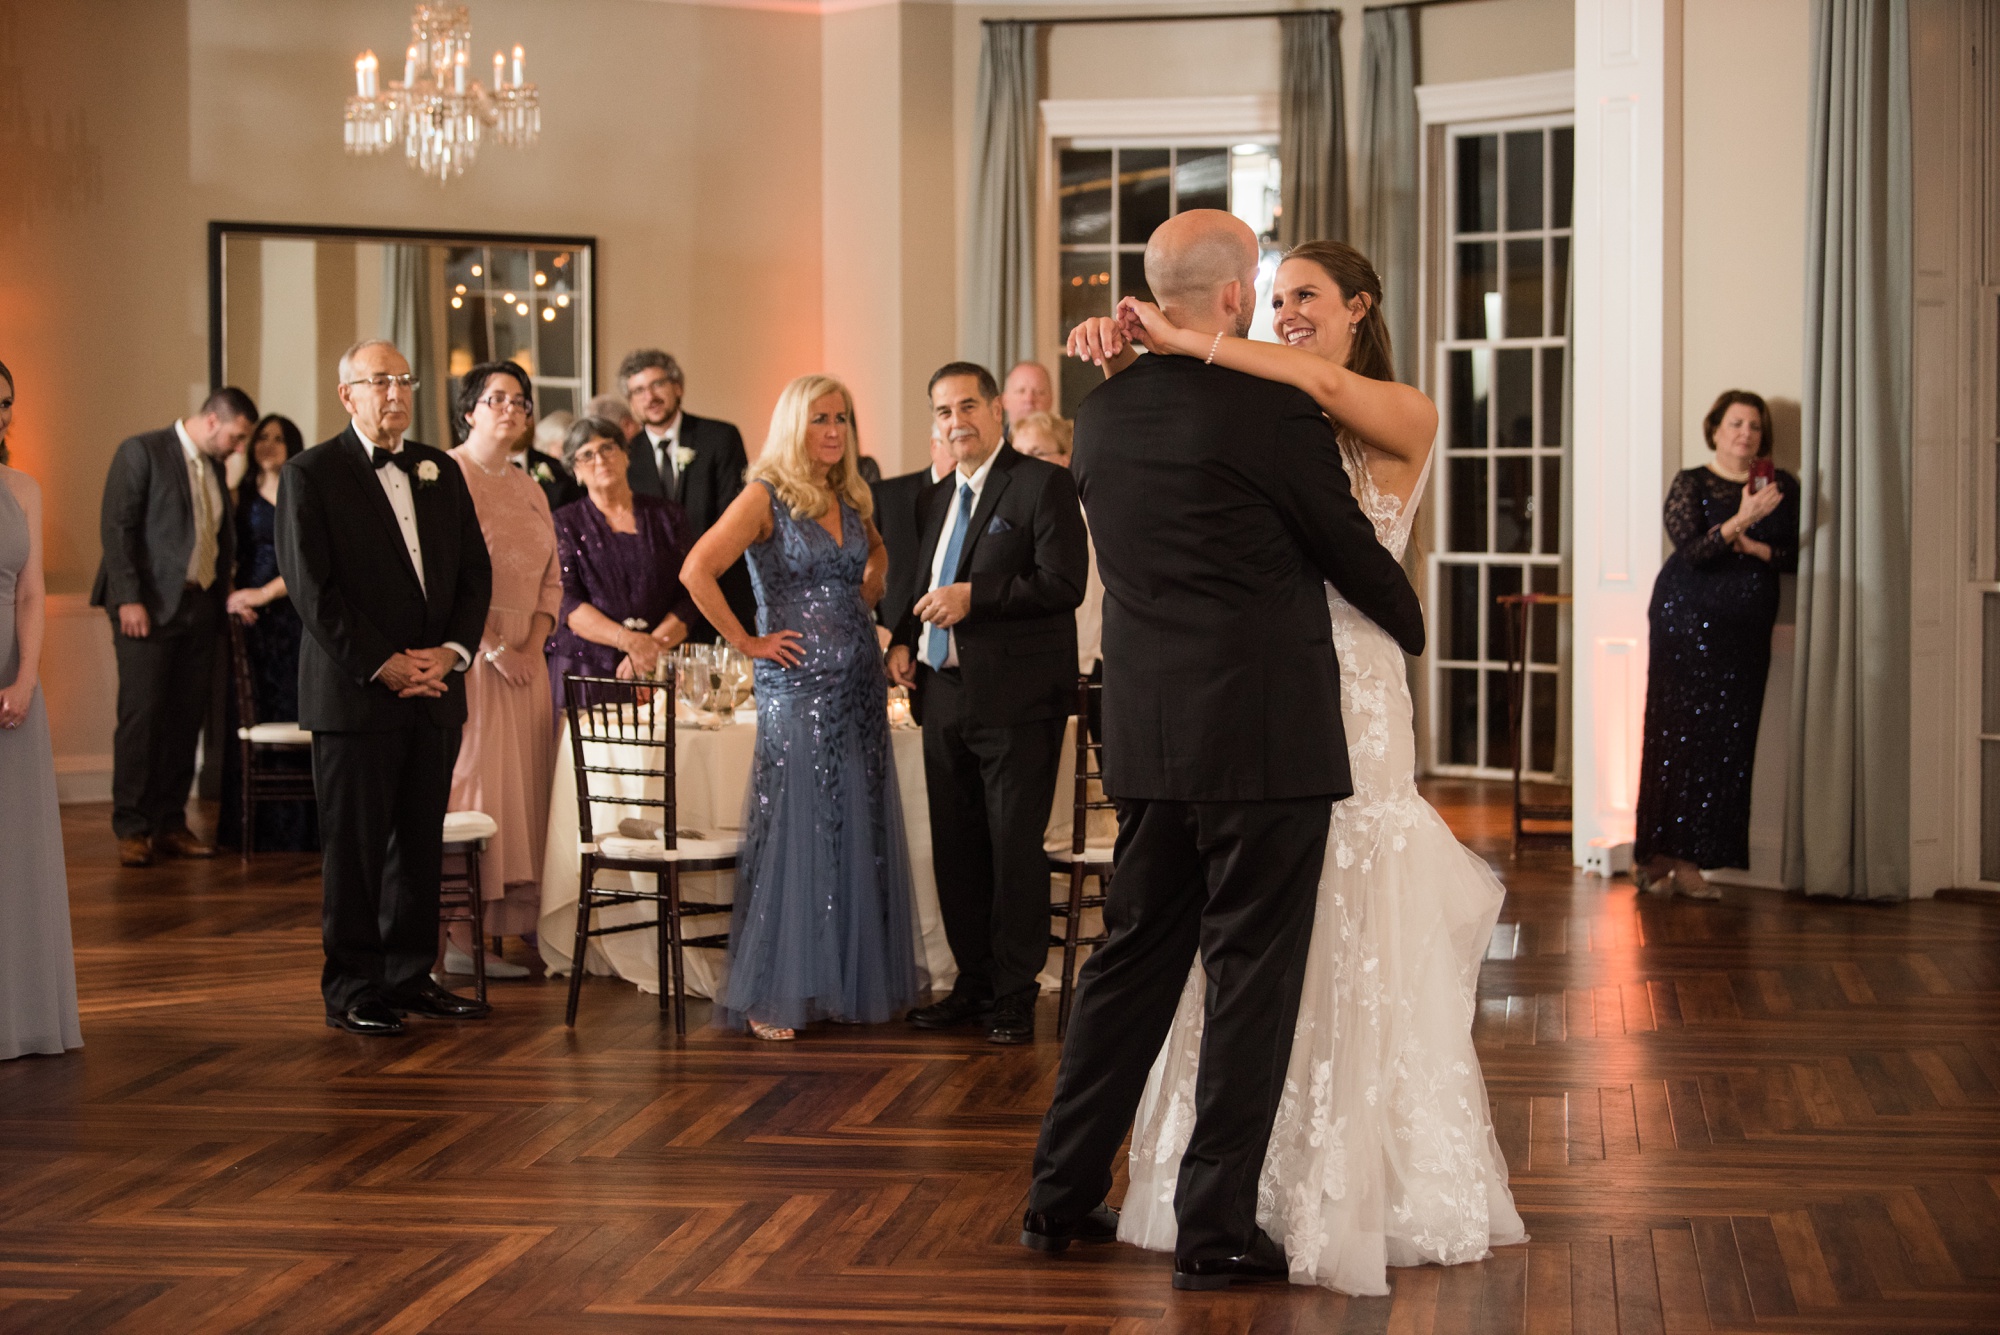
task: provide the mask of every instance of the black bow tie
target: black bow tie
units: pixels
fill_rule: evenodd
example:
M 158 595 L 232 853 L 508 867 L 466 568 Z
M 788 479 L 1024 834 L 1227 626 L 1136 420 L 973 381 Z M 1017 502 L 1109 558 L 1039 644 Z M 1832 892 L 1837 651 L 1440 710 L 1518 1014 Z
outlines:
M 371 456 L 373 467 L 378 471 L 387 465 L 393 464 L 408 474 L 413 471 L 414 465 L 406 451 L 393 451 L 378 446 L 372 448 Z

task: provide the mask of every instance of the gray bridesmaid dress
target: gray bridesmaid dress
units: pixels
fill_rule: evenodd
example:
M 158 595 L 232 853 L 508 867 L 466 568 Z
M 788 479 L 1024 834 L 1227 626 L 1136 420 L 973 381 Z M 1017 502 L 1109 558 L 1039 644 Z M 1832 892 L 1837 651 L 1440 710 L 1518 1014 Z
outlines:
M 0 1060 L 31 1054 L 56 1054 L 82 1046 L 76 995 L 66 879 L 50 733 L 39 687 L 23 724 L 13 729 L 0 729 L 0 889 Z M 11 684 L 20 668 L 14 590 L 30 553 L 27 520 L 10 487 L 0 481 L 0 685 Z

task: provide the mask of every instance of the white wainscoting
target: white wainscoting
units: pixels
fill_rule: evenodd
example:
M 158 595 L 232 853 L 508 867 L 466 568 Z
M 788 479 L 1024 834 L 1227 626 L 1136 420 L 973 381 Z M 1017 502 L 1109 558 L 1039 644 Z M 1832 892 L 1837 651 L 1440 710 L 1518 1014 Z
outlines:
M 42 688 L 50 719 L 59 802 L 109 802 L 111 794 L 112 752 L 117 684 L 117 673 L 108 618 L 104 610 L 90 606 L 85 595 L 50 595 L 47 608 L 47 627 L 41 672 Z

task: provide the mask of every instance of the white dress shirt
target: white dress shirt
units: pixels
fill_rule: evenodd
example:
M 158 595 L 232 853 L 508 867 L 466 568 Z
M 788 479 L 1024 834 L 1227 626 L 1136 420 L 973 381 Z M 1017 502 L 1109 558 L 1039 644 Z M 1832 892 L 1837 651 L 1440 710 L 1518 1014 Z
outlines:
M 959 468 L 950 475 L 951 492 L 945 525 L 941 531 L 934 553 L 927 592 L 954 582 L 956 571 L 944 571 L 944 561 L 962 504 L 960 493 L 964 486 L 969 485 L 972 493 L 969 511 L 976 512 L 986 482 L 999 451 L 997 447 L 969 478 Z M 956 668 L 959 662 L 955 628 L 947 631 L 948 645 L 945 667 Z M 973 537 L 969 533 L 961 543 L 960 560 L 964 558 Z M 927 639 L 929 631 L 928 625 L 922 635 Z M 968 512 L 967 523 L 973 517 Z
M 677 494 L 679 469 L 675 454 L 678 447 L 678 437 L 683 415 L 678 410 L 667 426 L 657 436 L 650 426 L 644 428 L 643 433 L 654 452 L 659 475 L 668 486 L 670 495 Z
M 180 419 L 175 419 L 174 429 L 184 454 L 191 490 L 191 528 L 199 530 L 206 515 L 209 541 L 206 552 L 199 531 L 189 558 L 186 580 L 206 590 L 220 573 L 214 568 L 219 554 L 219 531 L 225 511 L 224 497 L 205 456 L 198 450 Z
M 380 447 L 363 432 L 357 424 L 353 424 L 354 433 L 360 442 L 365 462 L 371 467 L 392 508 L 421 589 L 426 591 L 421 543 L 415 511 L 411 477 L 402 468 L 395 466 L 373 467 L 373 450 Z M 460 661 L 457 670 L 463 671 L 470 665 L 471 655 L 465 647 L 455 642 L 446 642 L 444 646 L 454 650 Z M 392 453 L 401 454 L 403 447 L 400 441 Z

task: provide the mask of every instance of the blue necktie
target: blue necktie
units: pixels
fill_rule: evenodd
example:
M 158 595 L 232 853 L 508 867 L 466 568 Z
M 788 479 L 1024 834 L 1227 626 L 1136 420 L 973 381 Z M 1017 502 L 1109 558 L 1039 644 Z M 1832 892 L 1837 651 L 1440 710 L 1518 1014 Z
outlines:
M 960 502 L 954 526 L 948 540 L 936 588 L 954 582 L 970 520 L 973 501 L 973 489 L 967 483 L 961 485 L 959 496 Z M 942 670 L 946 665 L 949 649 L 949 632 L 946 628 L 934 626 L 927 632 L 924 662 L 934 670 Z

